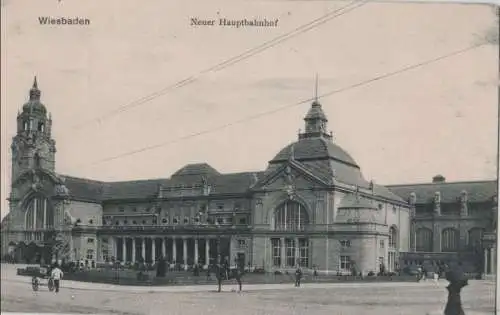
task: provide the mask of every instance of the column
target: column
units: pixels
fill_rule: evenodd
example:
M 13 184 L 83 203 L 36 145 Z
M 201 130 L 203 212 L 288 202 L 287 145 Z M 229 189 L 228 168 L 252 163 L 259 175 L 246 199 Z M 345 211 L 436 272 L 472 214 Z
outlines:
M 492 246 L 492 248 L 490 248 L 490 274 L 494 274 L 495 272 L 495 250 Z
M 152 258 L 152 263 L 154 264 L 156 260 L 156 238 L 152 237 L 154 238 L 151 238 L 152 242 L 152 248 L 151 252 Z
M 488 250 L 486 247 L 484 250 L 484 274 L 486 275 L 488 272 Z
M 165 238 L 161 238 L 162 246 L 162 254 L 164 260 L 166 258 L 166 254 L 167 240 Z
M 205 246 L 205 265 L 208 266 L 210 262 L 210 240 L 211 239 L 207 238 L 205 240 L 206 245 Z
M 147 239 L 143 238 L 141 240 L 141 251 L 142 257 L 141 257 L 144 261 L 146 257 L 146 251 L 145 253 L 146 245 L 146 240 Z
M 194 241 L 194 263 L 197 264 L 198 264 L 198 253 L 199 255 L 198 250 L 199 250 L 198 247 L 199 243 L 198 245 L 198 239 L 197 237 Z
M 44 209 L 43 216 L 43 228 L 46 229 L 47 227 L 47 201 L 48 200 L 44 199 L 44 203 L 43 208 Z
M 177 255 L 176 251 L 177 247 L 176 244 L 176 240 L 175 236 L 172 240 L 172 261 L 176 263 L 177 263 Z
M 300 252 L 299 243 L 299 239 L 296 237 L 294 241 L 295 241 L 295 265 L 298 266 L 300 262 Z
M 112 237 L 113 241 L 113 256 L 116 262 L 117 259 L 118 261 L 118 238 L 116 237 Z
M 37 229 L 36 228 L 36 224 L 37 212 L 38 209 L 37 208 L 38 203 L 36 198 L 33 203 L 33 230 Z
M 281 266 L 283 269 L 286 265 L 286 255 L 285 242 L 285 238 L 281 237 L 283 238 L 280 238 L 280 248 L 281 246 L 280 254 Z
M 135 263 L 136 261 L 136 240 L 134 236 L 132 239 L 132 263 Z
M 183 257 L 184 269 L 187 270 L 187 239 L 185 238 L 183 238 Z
M 126 239 L 124 236 L 122 239 L 122 262 L 125 262 L 126 260 Z

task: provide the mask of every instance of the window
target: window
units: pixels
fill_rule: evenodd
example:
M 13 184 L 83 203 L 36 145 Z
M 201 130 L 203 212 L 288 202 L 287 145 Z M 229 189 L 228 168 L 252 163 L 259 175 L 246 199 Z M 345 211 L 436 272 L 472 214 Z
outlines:
M 108 244 L 109 241 L 108 238 L 103 238 L 102 240 L 102 244 Z
M 282 231 L 302 231 L 309 222 L 307 213 L 304 207 L 300 204 L 291 200 L 289 200 L 279 206 L 275 211 L 275 229 Z
M 237 201 L 234 205 L 234 210 L 236 211 L 240 210 L 241 206 L 242 205 L 238 202 Z
M 272 244 L 272 252 L 273 266 L 276 267 L 280 267 L 281 265 L 281 247 L 280 240 L 279 238 L 275 238 L 271 240 Z
M 186 224 L 189 224 L 189 218 L 185 217 L 183 221 L 185 225 Z
M 117 221 L 116 220 L 115 225 L 119 225 L 119 221 Z
M 103 260 L 106 262 L 110 261 L 109 260 L 109 254 L 108 250 L 104 249 L 102 250 Z
M 234 218 L 230 217 L 228 218 L 227 219 L 227 223 L 229 224 L 233 224 L 233 219 Z
M 25 121 L 23 123 L 23 130 L 26 131 L 28 130 L 28 123 L 29 122 Z
M 242 239 L 240 239 L 239 241 L 238 239 L 238 244 L 240 248 L 245 248 L 246 246 L 246 240 Z
M 299 239 L 299 263 L 301 267 L 307 267 L 309 266 L 308 261 L 309 254 L 308 247 L 309 247 L 308 240 L 306 239 Z
M 244 225 L 246 224 L 246 218 L 240 218 L 239 220 L 239 224 Z
M 196 218 L 193 218 L 194 223 L 197 223 L 195 224 L 199 223 L 200 220 L 199 217 L 194 217 Z
M 86 258 L 88 260 L 93 260 L 94 258 L 93 259 L 94 255 L 94 251 L 92 249 L 88 249 L 87 251 Z
M 124 207 L 120 206 L 119 208 L 119 212 L 124 212 Z
M 152 220 L 152 224 L 157 224 L 157 218 L 153 218 Z
M 432 252 L 433 250 L 433 233 L 431 229 L 427 228 L 418 228 L 416 232 L 416 251 L 421 252 Z
M 163 218 L 162 221 L 163 224 L 167 224 L 168 222 L 167 218 Z
M 383 205 L 379 203 L 378 205 L 378 209 L 381 210 L 383 209 Z
M 137 212 L 137 207 L 133 207 L 132 211 L 133 209 L 133 212 Z
M 92 244 L 94 243 L 94 239 L 92 238 L 88 238 L 87 241 L 87 243 Z
M 218 219 L 217 217 L 217 224 L 223 224 L 223 218 L 219 217 Z
M 93 224 L 93 220 L 91 218 L 89 221 L 89 224 L 93 225 L 91 224 Z
M 43 196 L 37 196 L 31 199 L 27 205 L 25 215 L 25 226 L 26 230 L 31 230 L 38 229 L 49 228 L 53 227 L 54 223 L 54 214 L 53 209 L 47 199 Z
M 397 231 L 395 227 L 391 227 L 389 230 L 389 248 L 397 248 Z
M 174 218 L 173 219 L 173 224 L 178 224 L 178 218 L 176 217 Z
M 350 240 L 340 240 L 341 247 L 343 248 L 347 248 L 351 247 L 351 243 Z
M 385 248 L 385 244 L 384 240 L 380 240 L 379 243 L 380 243 L 380 247 L 381 249 Z
M 441 240 L 442 247 L 441 250 L 443 252 L 454 252 L 458 251 L 459 247 L 459 234 L 457 230 L 452 228 L 447 228 L 442 231 Z
M 394 205 L 392 209 L 394 213 L 397 211 L 396 205 L 395 207 Z
M 286 265 L 287 267 L 291 267 L 295 266 L 296 262 L 295 251 L 295 240 L 293 239 L 285 239 L 285 243 L 286 247 L 285 246 L 286 254 Z
M 39 131 L 43 132 L 44 130 L 44 123 L 40 122 L 38 125 L 38 131 Z
M 469 249 L 480 249 L 482 244 L 482 240 L 484 233 L 484 229 L 482 228 L 473 228 L 468 231 L 468 242 L 467 242 Z
M 218 211 L 219 210 L 223 210 L 224 208 L 224 204 L 222 203 L 218 203 L 217 206 Z
M 138 223 L 136 222 L 138 221 L 134 220 L 132 222 L 134 225 Z
M 340 260 L 339 264 L 340 266 L 340 270 L 346 272 L 351 270 L 351 260 L 350 256 L 340 256 Z
M 35 167 L 39 168 L 41 165 L 41 159 L 38 153 L 37 152 L 34 156 L 34 159 Z
M 147 224 L 147 222 L 148 221 L 144 220 L 143 219 L 142 224 Z

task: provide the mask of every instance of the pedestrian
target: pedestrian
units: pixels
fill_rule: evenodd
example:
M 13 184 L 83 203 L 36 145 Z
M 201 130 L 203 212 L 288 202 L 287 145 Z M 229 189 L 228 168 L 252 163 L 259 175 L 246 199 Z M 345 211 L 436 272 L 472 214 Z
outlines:
M 300 283 L 302 275 L 302 271 L 300 267 L 301 266 L 298 266 L 295 273 L 295 287 L 300 287 Z
M 239 292 L 243 291 L 242 290 L 242 279 L 243 271 L 242 269 L 238 267 L 235 271 L 235 278 L 238 284 L 239 288 Z
M 55 265 L 51 272 L 51 277 L 54 282 L 55 290 L 56 293 L 60 292 L 59 291 L 60 285 L 60 281 L 64 275 L 62 271 L 56 263 Z

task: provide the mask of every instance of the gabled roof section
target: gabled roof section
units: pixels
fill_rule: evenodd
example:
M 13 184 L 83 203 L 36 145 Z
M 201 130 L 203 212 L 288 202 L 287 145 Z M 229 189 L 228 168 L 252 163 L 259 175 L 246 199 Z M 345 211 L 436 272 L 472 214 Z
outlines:
M 101 202 L 103 193 L 105 187 L 105 183 L 100 181 L 86 179 L 68 176 L 66 175 L 59 175 L 64 181 L 64 185 L 69 189 L 69 195 L 70 199 L 74 199 L 87 201 L 94 202 Z
M 467 191 L 469 202 L 485 202 L 492 201 L 492 199 L 497 193 L 497 180 L 488 180 L 484 181 L 452 182 L 426 183 L 422 184 L 392 185 L 385 186 L 405 200 L 409 200 L 410 195 L 413 191 L 416 195 L 416 203 L 426 203 L 434 199 L 435 192 L 439 191 L 441 195 L 441 203 L 451 203 L 456 202 L 460 196 L 462 191 Z

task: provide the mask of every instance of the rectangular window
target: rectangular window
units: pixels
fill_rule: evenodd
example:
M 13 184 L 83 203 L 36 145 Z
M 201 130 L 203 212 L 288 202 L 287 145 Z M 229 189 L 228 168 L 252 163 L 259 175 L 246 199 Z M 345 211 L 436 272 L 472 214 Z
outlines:
M 238 244 L 240 248 L 245 248 L 246 246 L 246 240 L 242 239 L 240 239 L 239 241 L 238 239 Z
M 246 224 L 246 218 L 240 218 L 239 220 L 239 224 L 244 225 Z
M 309 266 L 308 261 L 309 254 L 308 247 L 308 240 L 306 239 L 299 239 L 299 253 L 300 257 L 299 258 L 299 262 L 301 267 L 305 267 L 307 268 Z
M 122 206 L 119 207 L 119 212 L 124 212 L 124 207 Z
M 344 272 L 349 272 L 351 269 L 351 260 L 350 256 L 340 256 L 340 260 L 339 264 L 340 266 L 340 270 Z
M 220 210 L 224 210 L 224 204 L 222 203 L 217 203 L 217 209 Z
M 281 246 L 279 237 L 274 239 L 271 239 L 272 246 L 272 250 L 273 266 L 276 267 L 280 267 L 281 265 Z
M 295 250 L 295 240 L 293 239 L 285 239 L 286 249 L 285 247 L 286 253 L 286 266 L 289 267 L 294 267 L 296 263 Z
M 87 252 L 86 259 L 91 260 L 93 260 L 94 255 L 94 251 L 92 249 L 88 249 Z
M 350 240 L 340 240 L 341 247 L 343 248 L 347 248 L 351 247 L 351 243 Z
M 88 238 L 87 241 L 87 243 L 92 244 L 94 243 L 94 239 L 92 238 Z
M 104 261 L 106 262 L 109 261 L 109 254 L 108 250 L 102 250 L 103 260 Z
M 380 240 L 380 247 L 381 249 L 385 248 L 385 244 L 384 240 Z

